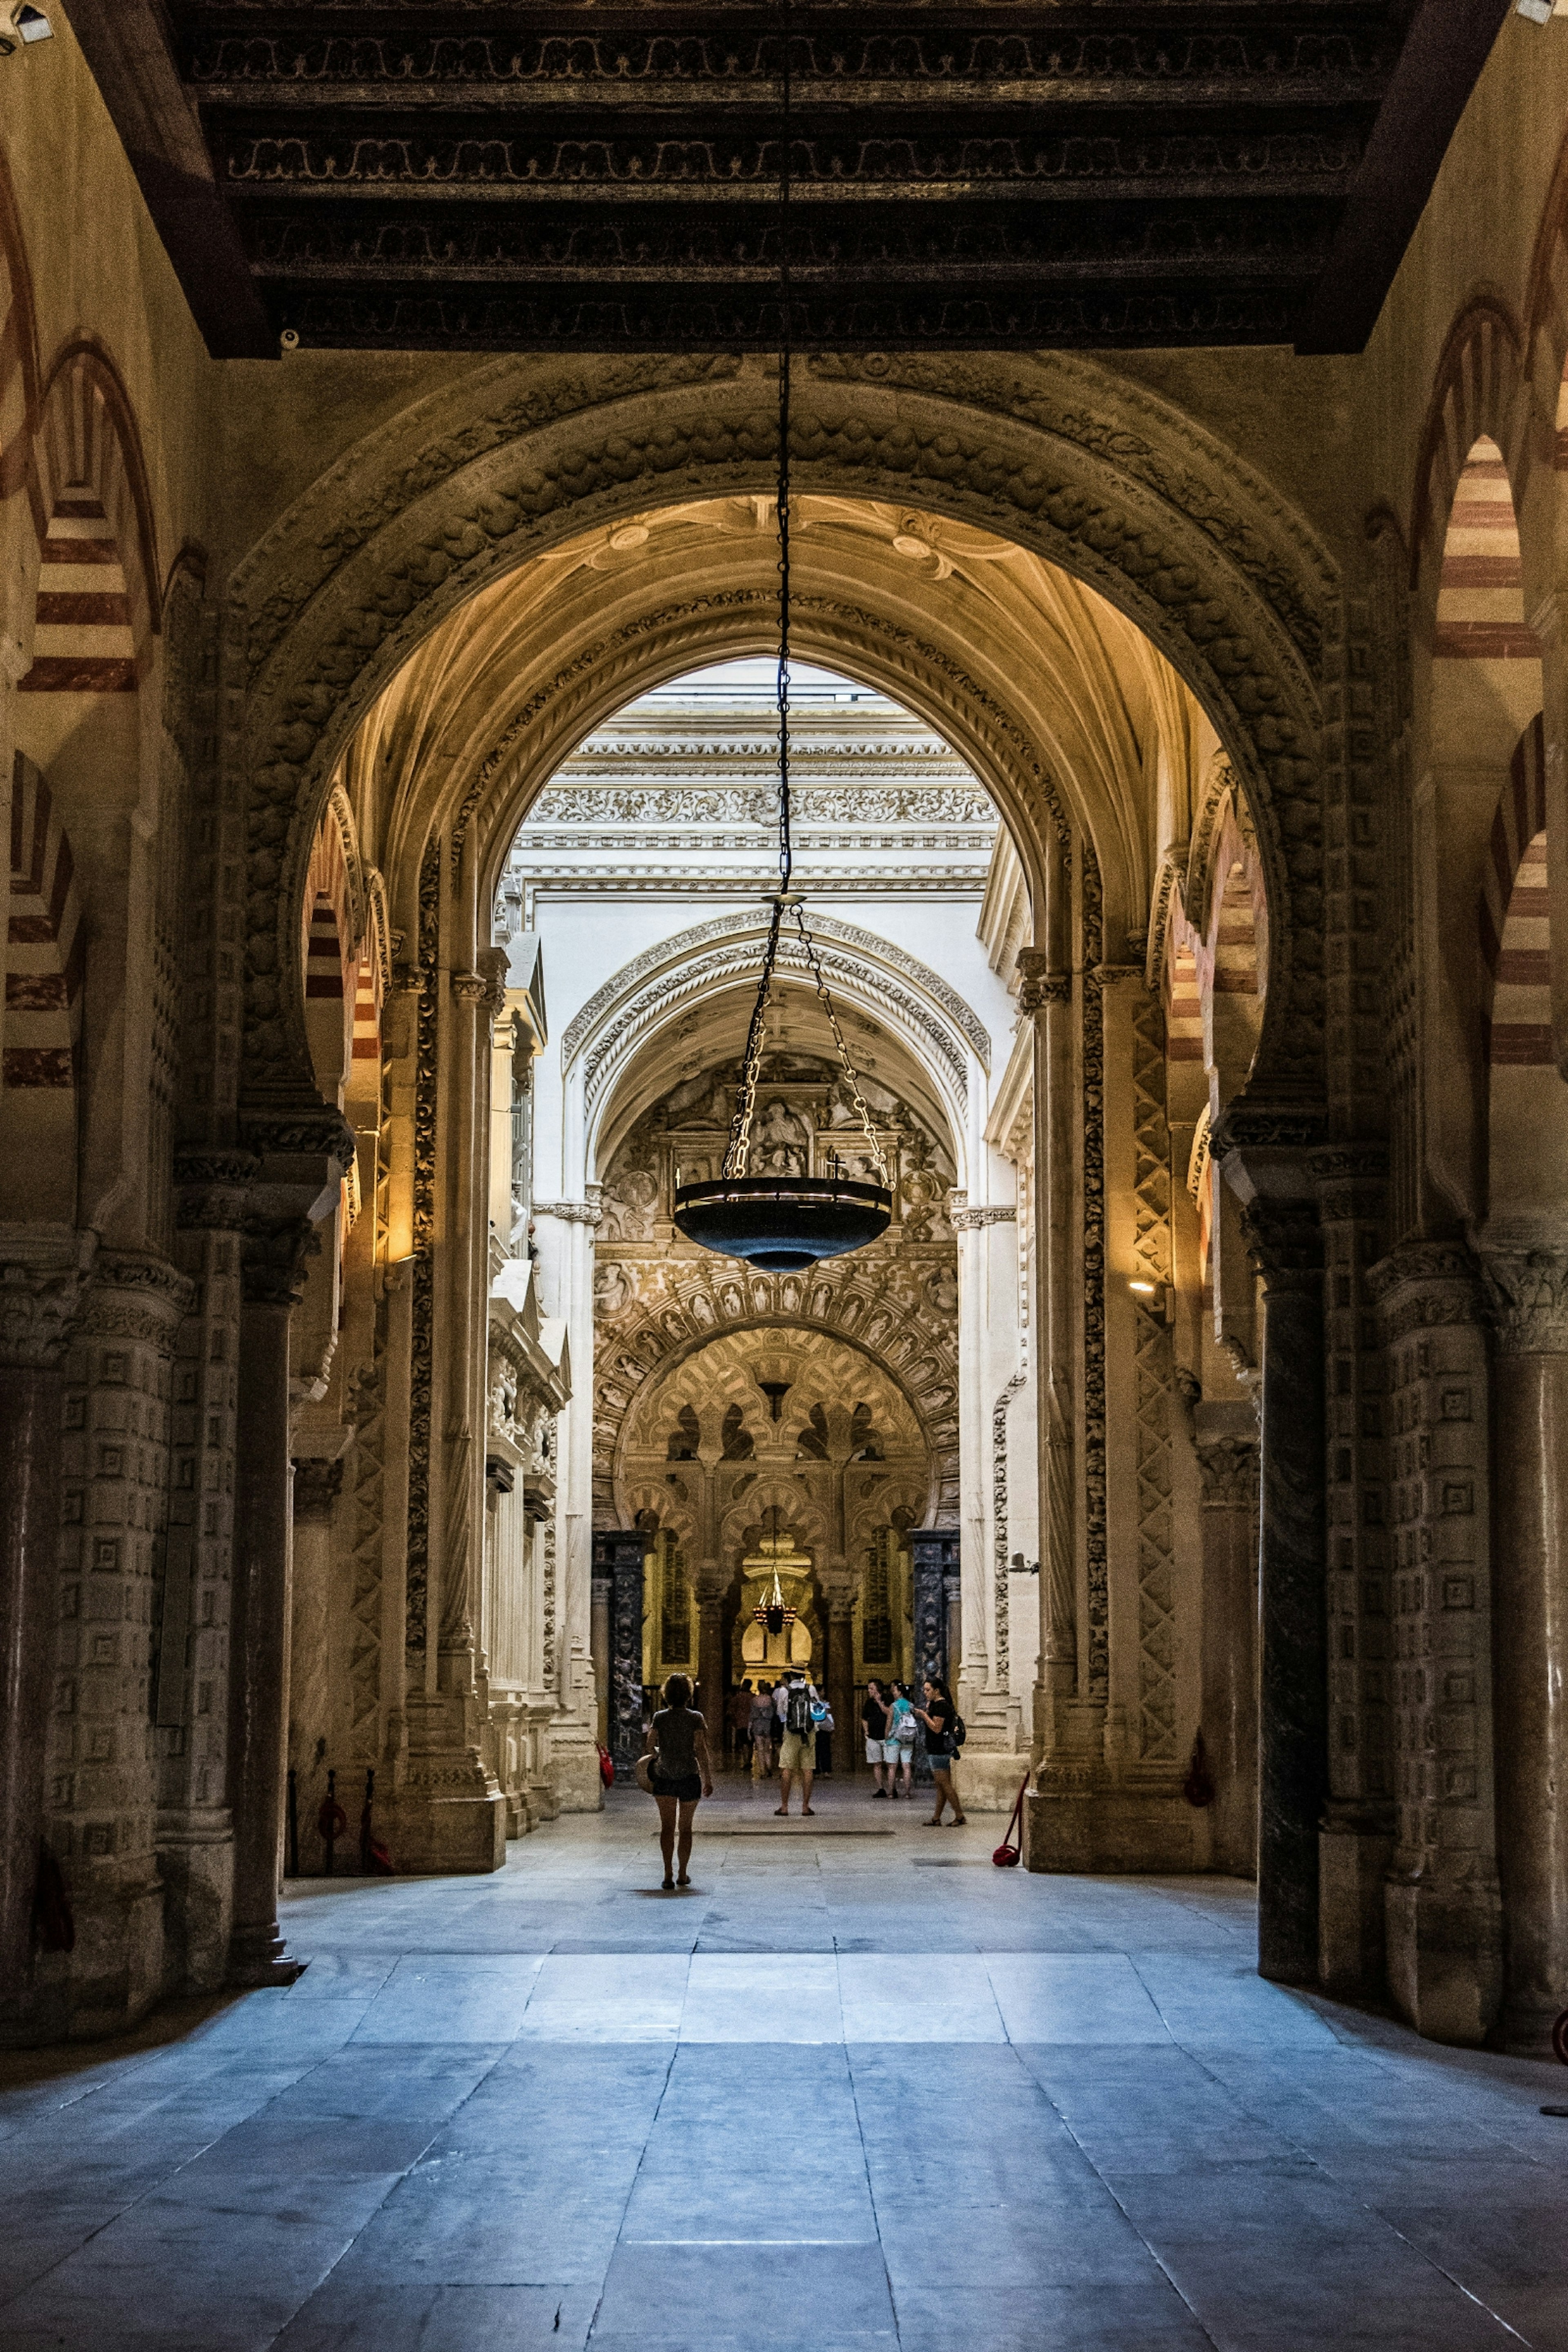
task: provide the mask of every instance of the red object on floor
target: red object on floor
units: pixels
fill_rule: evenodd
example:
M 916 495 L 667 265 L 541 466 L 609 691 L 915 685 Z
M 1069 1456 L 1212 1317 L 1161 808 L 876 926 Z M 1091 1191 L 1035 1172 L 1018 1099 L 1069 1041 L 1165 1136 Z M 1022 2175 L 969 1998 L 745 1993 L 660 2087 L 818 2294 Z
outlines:
M 1021 1840 L 1022 1807 L 1028 1785 L 1028 1773 L 1026 1772 L 1010 1815 L 1004 1842 L 994 1851 L 992 1858 L 994 1865 L 1001 1868 L 1016 1866 L 1020 1859 Z M 1016 1823 L 1020 1844 L 1016 1846 L 1011 1841 Z
M 601 1780 L 605 1788 L 615 1785 L 616 1769 L 613 1759 L 606 1748 L 599 1746 L 597 1749 Z

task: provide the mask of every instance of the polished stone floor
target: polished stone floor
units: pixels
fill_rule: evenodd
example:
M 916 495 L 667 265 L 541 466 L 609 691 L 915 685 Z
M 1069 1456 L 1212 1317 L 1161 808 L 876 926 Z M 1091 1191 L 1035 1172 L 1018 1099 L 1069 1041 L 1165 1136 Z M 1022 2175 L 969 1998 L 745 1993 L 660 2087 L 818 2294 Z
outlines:
M 1568 2087 L 1555 2065 L 1434 2049 L 1394 2024 L 1266 1986 L 1252 1973 L 1250 1892 L 1237 1881 L 1041 1879 L 989 1865 L 1000 1820 L 926 1832 L 915 1809 L 829 1790 L 816 1829 L 784 1831 L 734 1782 L 703 1811 L 690 1894 L 662 1895 L 647 1800 L 621 1794 L 604 1815 L 564 1820 L 514 1845 L 506 1872 L 487 1879 L 300 1884 L 286 1901 L 288 1934 L 310 1964 L 296 1987 L 167 2012 L 124 2042 L 0 2061 L 0 2339 L 5 2352 L 529 2352 L 532 2347 L 715 2352 L 1125 2352 L 1568 2349 L 1568 2123 L 1539 2113 Z

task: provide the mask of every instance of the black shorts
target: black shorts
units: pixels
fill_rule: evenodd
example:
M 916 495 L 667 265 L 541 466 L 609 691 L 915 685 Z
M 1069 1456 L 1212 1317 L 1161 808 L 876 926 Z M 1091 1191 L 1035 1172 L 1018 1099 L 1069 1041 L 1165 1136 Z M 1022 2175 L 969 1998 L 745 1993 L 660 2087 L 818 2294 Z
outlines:
M 694 1773 L 667 1780 L 655 1770 L 650 1772 L 651 1790 L 656 1796 L 672 1798 L 683 1801 L 694 1801 L 701 1799 L 702 1790 L 700 1775 Z

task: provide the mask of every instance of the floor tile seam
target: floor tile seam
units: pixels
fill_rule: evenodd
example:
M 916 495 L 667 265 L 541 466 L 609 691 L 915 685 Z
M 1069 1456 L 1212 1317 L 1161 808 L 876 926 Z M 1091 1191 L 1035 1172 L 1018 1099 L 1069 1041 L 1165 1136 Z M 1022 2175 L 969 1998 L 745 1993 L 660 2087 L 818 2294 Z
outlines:
M 1274 2120 L 1265 2126 L 1309 2166 L 1336 2193 L 1372 2216 L 1380 2226 L 1490 2318 L 1513 2339 L 1528 2345 L 1529 2341 L 1434 2256 L 1410 2240 L 1370 2199 L 1359 2195 L 1337 2177 L 1330 2167 L 1316 2152 Z M 1254 2122 L 1263 2122 L 1225 2082 L 1209 2068 L 1196 2052 L 1187 2048 L 1185 2054 L 1226 2095 L 1235 2100 Z
M 621 2244 L 631 2203 L 669 2088 L 679 2042 L 670 2044 L 658 2096 L 644 2133 L 641 2148 L 622 2203 L 604 2275 L 600 2281 L 584 2341 L 585 2347 L 592 2343 L 603 2307 L 609 2270 L 614 2259 L 616 2249 Z
M 866 2145 L 864 2123 L 859 2105 L 858 2087 L 856 2081 L 852 2044 L 846 2039 L 844 2044 L 846 2072 L 847 2075 L 868 2200 L 893 2322 L 895 2341 L 901 2346 L 902 2331 L 899 2317 L 898 2299 L 888 2261 L 873 2171 Z
M 1214 2352 L 1224 2352 L 1220 2340 L 1214 2335 L 1159 2252 L 1130 2212 L 1109 2179 L 1103 2173 L 1048 2088 L 1043 2084 L 1039 2086 L 1060 2121 L 1066 2132 L 1106 2194 L 1121 2212 L 1157 2271 L 1162 2275 Z

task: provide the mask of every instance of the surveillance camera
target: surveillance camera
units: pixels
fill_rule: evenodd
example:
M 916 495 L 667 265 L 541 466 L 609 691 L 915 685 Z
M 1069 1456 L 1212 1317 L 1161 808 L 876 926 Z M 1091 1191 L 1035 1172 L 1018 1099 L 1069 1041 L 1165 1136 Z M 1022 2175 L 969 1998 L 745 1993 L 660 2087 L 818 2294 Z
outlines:
M 290 353 L 298 350 L 300 342 L 298 331 L 292 328 L 286 328 L 280 332 L 279 342 L 281 351 L 285 353 Z
M 22 1 L 11 10 L 10 24 L 15 34 L 25 45 L 38 42 L 53 37 L 53 27 L 47 15 L 28 0 Z

